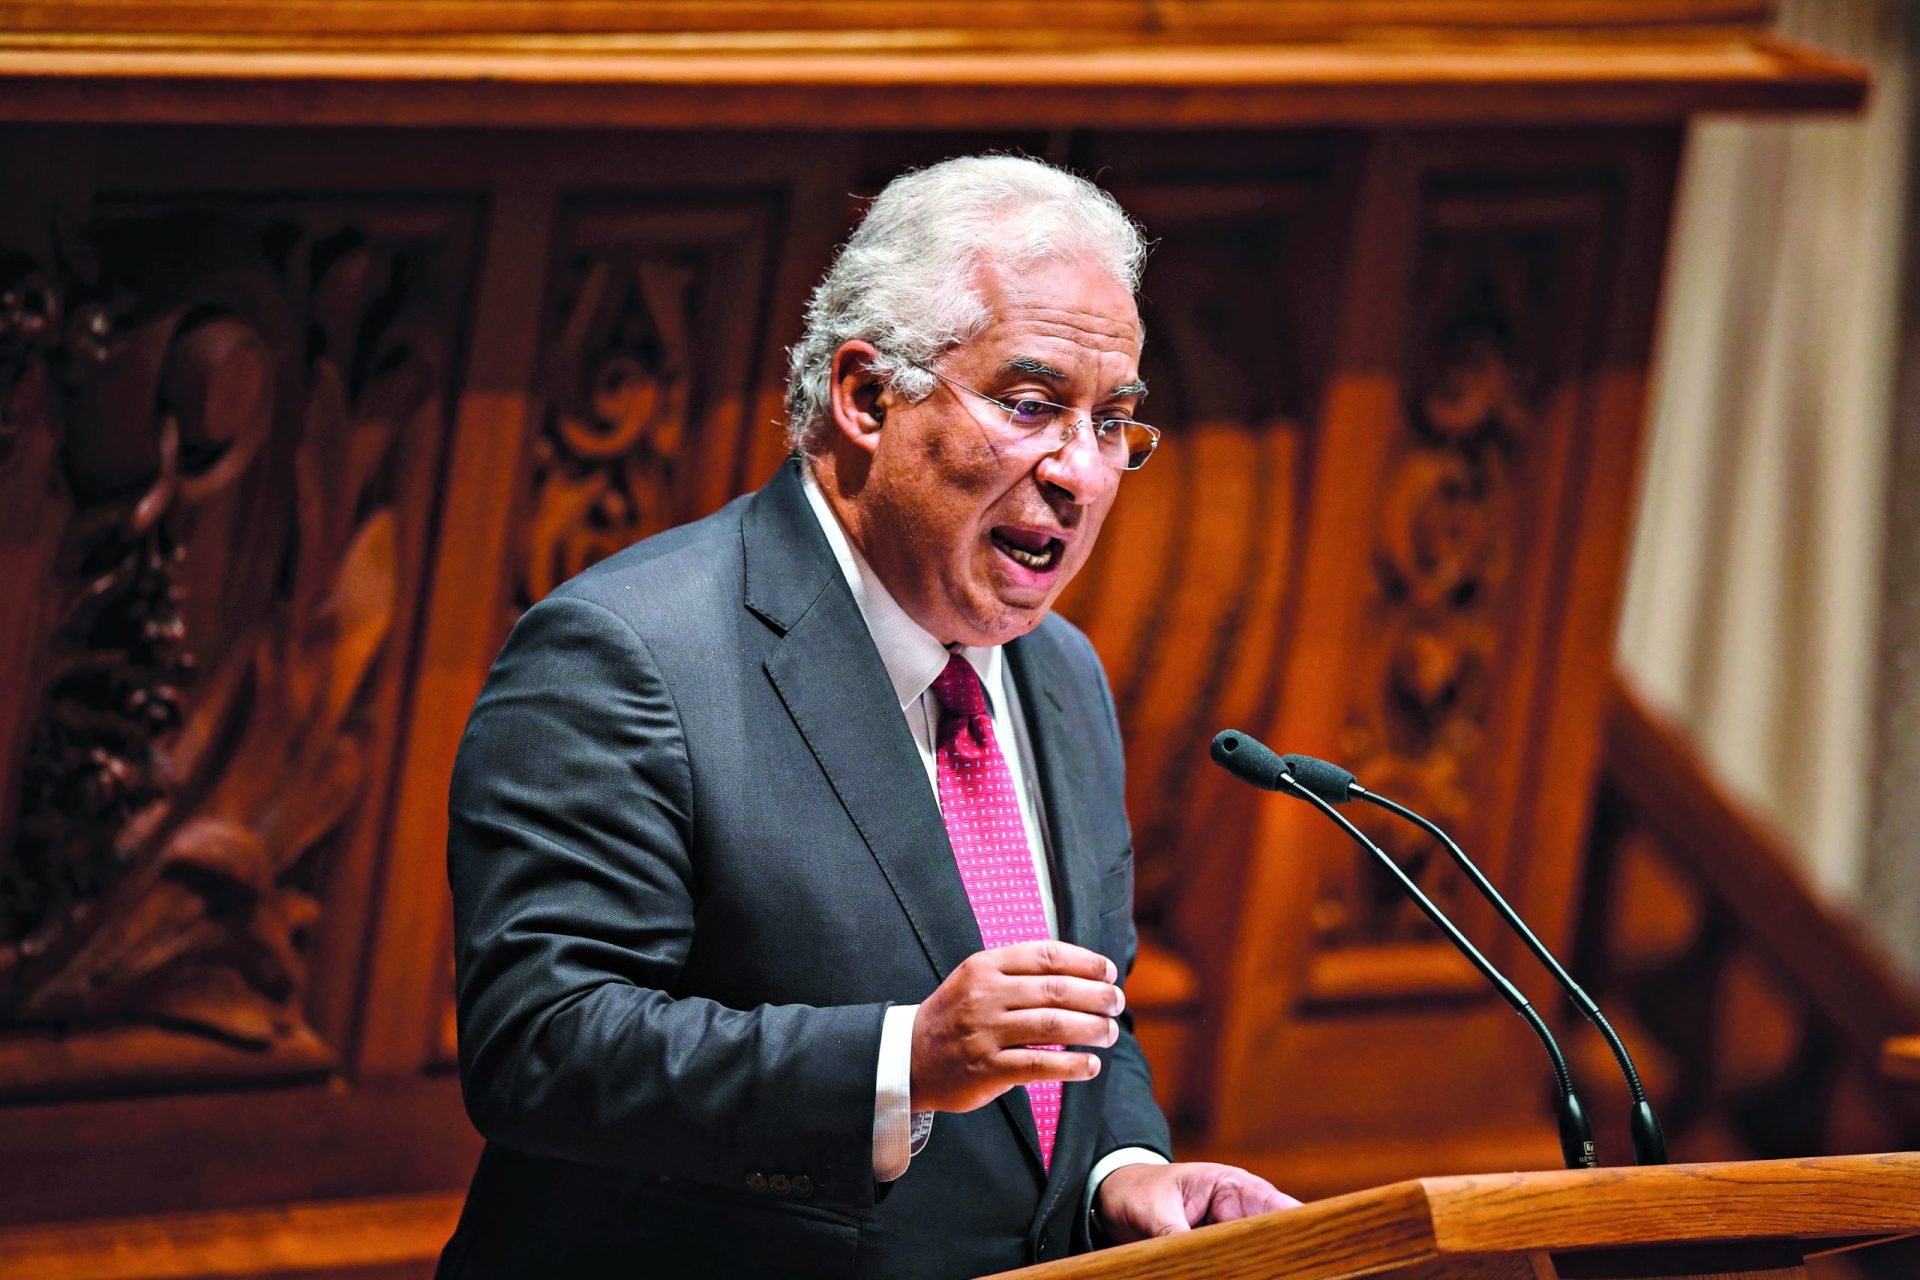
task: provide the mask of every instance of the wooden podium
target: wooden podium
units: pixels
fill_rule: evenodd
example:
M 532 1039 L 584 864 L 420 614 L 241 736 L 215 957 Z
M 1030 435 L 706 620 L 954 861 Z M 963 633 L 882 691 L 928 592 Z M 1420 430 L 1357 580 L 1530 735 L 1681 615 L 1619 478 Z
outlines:
M 1828 1276 L 1853 1280 L 1913 1280 L 1920 1267 L 1920 1152 L 1801 1159 L 1429 1178 L 1407 1181 L 1307 1204 L 1299 1209 L 1004 1273 L 998 1280 L 1118 1280 L 1123 1277 L 1158 1277 L 1313 1280 L 1639 1280 L 1788 1280 Z

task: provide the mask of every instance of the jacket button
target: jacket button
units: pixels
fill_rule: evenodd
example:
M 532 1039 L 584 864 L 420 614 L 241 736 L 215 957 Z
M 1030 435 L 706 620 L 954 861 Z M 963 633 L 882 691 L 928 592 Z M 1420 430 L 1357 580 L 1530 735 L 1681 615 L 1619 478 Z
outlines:
M 811 1178 L 803 1174 L 792 1177 L 791 1184 L 792 1194 L 799 1198 L 809 1198 L 815 1188 Z
M 790 1188 L 790 1183 L 787 1175 L 775 1173 L 767 1179 L 768 1188 L 776 1195 L 788 1195 Z
M 746 1174 L 746 1183 L 751 1190 L 758 1192 L 767 1190 L 769 1183 L 767 1178 L 760 1172 L 756 1171 Z

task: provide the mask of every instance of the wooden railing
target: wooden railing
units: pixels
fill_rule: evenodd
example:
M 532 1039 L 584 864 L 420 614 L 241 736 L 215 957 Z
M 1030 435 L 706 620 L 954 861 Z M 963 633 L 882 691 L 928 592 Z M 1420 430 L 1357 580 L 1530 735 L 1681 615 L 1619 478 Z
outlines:
M 1761 1157 L 1908 1148 L 1920 1145 L 1920 1092 L 1897 1085 L 1883 1067 L 1883 1046 L 1892 1038 L 1920 1030 L 1920 1000 L 1848 919 L 1813 895 L 1781 839 L 1733 801 L 1683 737 L 1617 679 L 1586 871 L 1576 963 L 1635 1051 L 1678 1159 Z M 1595 1054 L 1587 1074 L 1603 1079 L 1604 1049 L 1583 1044 Z

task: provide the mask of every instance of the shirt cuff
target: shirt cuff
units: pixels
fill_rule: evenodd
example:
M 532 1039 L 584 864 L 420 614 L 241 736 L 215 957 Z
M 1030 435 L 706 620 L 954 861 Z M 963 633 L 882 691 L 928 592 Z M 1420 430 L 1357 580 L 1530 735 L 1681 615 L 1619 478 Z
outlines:
M 1098 1190 L 1105 1178 L 1118 1169 L 1139 1164 L 1171 1164 L 1170 1160 L 1158 1152 L 1142 1147 L 1124 1147 L 1111 1152 L 1095 1164 L 1088 1178 L 1085 1210 L 1091 1238 L 1097 1241 L 1102 1238 L 1102 1225 L 1095 1209 Z
M 919 1004 L 890 1006 L 884 1015 L 878 1058 L 872 1138 L 872 1164 L 876 1181 L 893 1182 L 905 1173 L 912 1157 L 925 1147 L 932 1127 L 932 1112 L 911 1112 L 911 1058 L 913 1025 Z

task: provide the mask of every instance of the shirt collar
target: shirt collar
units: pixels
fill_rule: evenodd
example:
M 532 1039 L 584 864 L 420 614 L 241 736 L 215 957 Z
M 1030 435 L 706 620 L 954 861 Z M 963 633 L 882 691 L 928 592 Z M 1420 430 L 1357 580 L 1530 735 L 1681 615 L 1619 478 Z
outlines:
M 951 651 L 921 626 L 897 603 L 845 532 L 808 465 L 802 465 L 803 487 L 809 504 L 827 540 L 877 648 L 903 712 L 918 701 L 945 668 L 953 651 L 961 654 L 972 665 L 985 690 L 990 708 L 997 711 L 1002 705 L 1003 647 L 960 647 Z

